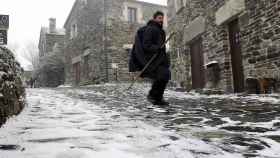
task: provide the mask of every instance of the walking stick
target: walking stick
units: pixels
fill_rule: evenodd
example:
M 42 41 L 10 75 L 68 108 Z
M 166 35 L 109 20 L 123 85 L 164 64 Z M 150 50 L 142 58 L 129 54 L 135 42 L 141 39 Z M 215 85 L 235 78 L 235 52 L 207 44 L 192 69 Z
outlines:
M 152 57 L 145 66 L 139 74 L 138 72 L 138 74 L 134 79 L 131 84 L 127 89 L 128 90 L 130 90 L 141 76 L 151 64 L 155 59 L 157 57 L 158 53 L 157 53 L 152 56 Z M 173 31 L 168 38 L 161 47 L 162 48 L 165 46 L 175 33 Z

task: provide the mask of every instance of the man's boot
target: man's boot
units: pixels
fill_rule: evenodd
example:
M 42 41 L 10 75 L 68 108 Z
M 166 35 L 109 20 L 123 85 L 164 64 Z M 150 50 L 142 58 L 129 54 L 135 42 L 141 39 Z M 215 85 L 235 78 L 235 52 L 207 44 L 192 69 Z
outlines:
M 158 99 L 153 97 L 149 95 L 148 94 L 147 100 L 154 105 L 167 106 L 169 105 L 169 103 L 163 99 Z
M 154 82 L 147 98 L 147 100 L 153 104 L 154 105 L 166 106 L 170 104 L 164 100 L 163 97 L 164 91 L 166 87 L 166 84 L 168 83 L 161 81 L 154 81 Z

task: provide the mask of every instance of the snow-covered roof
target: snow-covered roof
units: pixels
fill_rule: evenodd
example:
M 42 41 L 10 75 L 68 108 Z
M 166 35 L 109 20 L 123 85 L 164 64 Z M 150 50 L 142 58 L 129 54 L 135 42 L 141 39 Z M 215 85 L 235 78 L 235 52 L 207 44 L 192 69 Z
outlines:
M 134 2 L 144 4 L 142 5 L 151 6 L 155 6 L 165 8 L 167 9 L 167 5 L 160 4 L 148 2 L 140 0 L 134 0 Z
M 42 27 L 42 33 L 45 34 L 52 34 L 61 35 L 65 35 L 65 29 L 61 28 L 56 29 L 56 32 L 55 33 L 51 33 L 49 28 L 47 27 Z

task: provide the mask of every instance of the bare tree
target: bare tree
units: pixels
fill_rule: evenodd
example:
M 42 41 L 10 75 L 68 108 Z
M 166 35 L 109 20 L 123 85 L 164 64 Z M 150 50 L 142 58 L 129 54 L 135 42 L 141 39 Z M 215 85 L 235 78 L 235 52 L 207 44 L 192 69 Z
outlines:
M 39 49 L 38 49 L 36 44 L 33 42 L 29 42 L 23 47 L 22 52 L 22 57 L 32 64 L 33 70 L 35 70 L 39 68 Z
M 15 57 L 18 62 L 19 60 L 18 61 L 19 56 L 19 52 L 18 54 L 20 47 L 19 43 L 15 42 L 11 43 L 10 42 L 7 46 L 8 49 L 11 50 Z

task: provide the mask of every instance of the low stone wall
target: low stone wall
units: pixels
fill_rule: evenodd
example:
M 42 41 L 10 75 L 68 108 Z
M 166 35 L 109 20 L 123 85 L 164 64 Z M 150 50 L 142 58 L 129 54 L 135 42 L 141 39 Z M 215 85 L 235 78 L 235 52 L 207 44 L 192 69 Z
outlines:
M 25 102 L 25 90 L 22 83 L 20 76 L 23 71 L 23 70 L 20 66 L 20 65 L 15 59 L 12 52 L 9 50 L 5 48 L 0 46 L 0 127 L 5 123 L 8 117 L 19 114 L 22 110 L 24 108 Z

